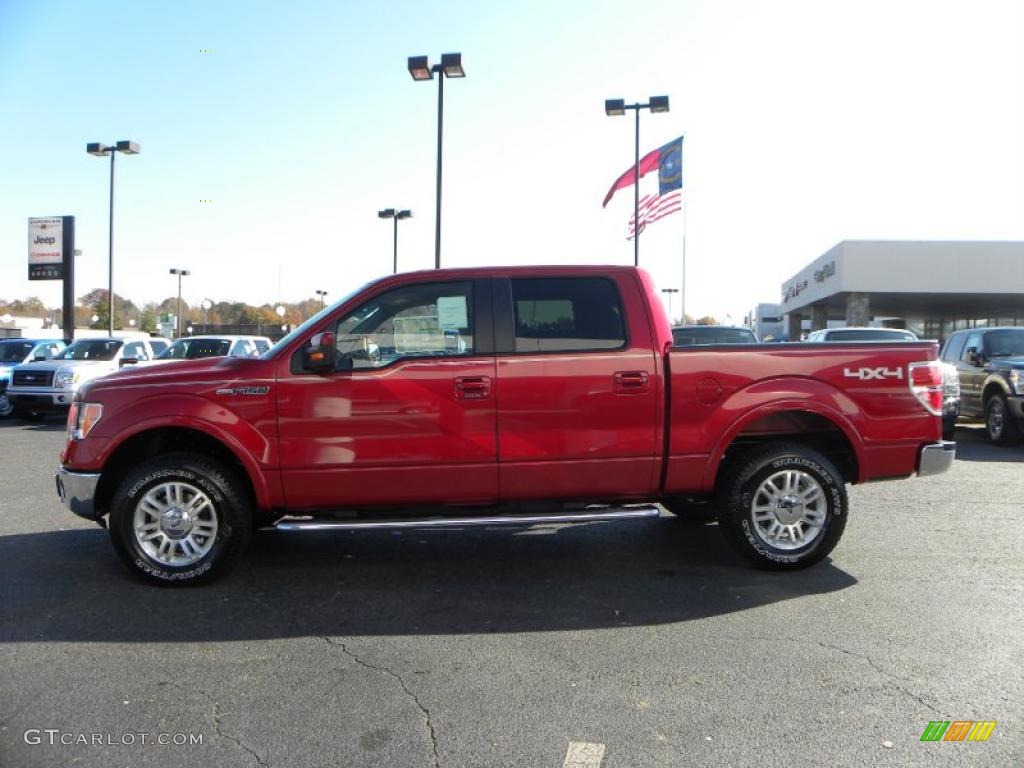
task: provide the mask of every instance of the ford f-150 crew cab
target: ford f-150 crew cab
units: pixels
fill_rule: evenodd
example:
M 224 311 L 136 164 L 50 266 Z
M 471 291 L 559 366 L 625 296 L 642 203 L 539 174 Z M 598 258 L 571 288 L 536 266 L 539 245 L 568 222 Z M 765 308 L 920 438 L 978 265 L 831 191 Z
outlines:
M 934 342 L 706 346 L 673 349 L 671 330 L 651 278 L 640 269 L 608 266 L 456 269 L 395 275 L 378 280 L 309 319 L 259 359 L 217 358 L 118 372 L 82 386 L 68 418 L 68 438 L 56 479 L 60 498 L 74 513 L 108 526 L 115 550 L 132 571 L 151 582 L 177 584 L 207 581 L 227 571 L 240 556 L 255 526 L 291 531 L 423 526 L 586 521 L 653 516 L 695 497 L 714 498 L 721 530 L 737 549 L 761 567 L 791 569 L 816 563 L 835 547 L 847 522 L 847 483 L 943 472 L 951 465 L 955 443 L 941 441 L 942 377 Z

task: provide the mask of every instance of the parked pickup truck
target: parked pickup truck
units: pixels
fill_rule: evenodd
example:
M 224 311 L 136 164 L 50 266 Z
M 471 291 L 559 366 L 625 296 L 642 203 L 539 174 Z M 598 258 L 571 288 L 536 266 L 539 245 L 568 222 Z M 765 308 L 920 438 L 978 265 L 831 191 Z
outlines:
M 650 276 L 632 267 L 461 268 L 381 278 L 314 316 L 258 359 L 218 358 L 122 371 L 83 385 L 68 418 L 68 438 L 56 479 L 60 498 L 75 514 L 107 525 L 116 552 L 131 570 L 151 583 L 182 584 L 206 581 L 228 571 L 244 550 L 254 526 L 290 531 L 577 522 L 655 516 L 691 497 L 714 497 L 721 529 L 736 548 L 761 567 L 794 570 L 819 561 L 836 547 L 848 518 L 846 483 L 944 472 L 952 463 L 955 443 L 941 441 L 942 376 L 935 343 L 728 345 L 672 349 L 671 329 Z
M 131 337 L 97 337 L 76 340 L 60 353 L 50 359 L 28 362 L 13 368 L 7 394 L 15 413 L 23 420 L 37 421 L 50 412 L 68 412 L 79 388 L 87 381 L 118 370 L 121 366 L 151 360 L 154 355 L 148 339 Z

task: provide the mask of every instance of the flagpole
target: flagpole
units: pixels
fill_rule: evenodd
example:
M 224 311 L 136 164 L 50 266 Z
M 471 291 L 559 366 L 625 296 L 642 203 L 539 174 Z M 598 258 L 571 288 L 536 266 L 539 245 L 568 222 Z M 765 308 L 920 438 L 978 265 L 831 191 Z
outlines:
M 639 107 L 635 109 L 635 152 L 634 175 L 634 266 L 639 267 L 639 220 L 638 216 L 639 206 L 639 161 L 640 157 L 639 152 L 640 142 L 639 144 L 640 111 Z
M 682 249 L 682 282 L 680 296 L 681 294 L 681 323 L 686 325 L 686 314 L 685 310 L 686 304 L 686 235 L 687 231 L 686 220 L 688 205 L 688 196 L 681 195 L 682 203 L 682 220 L 683 226 Z M 685 141 L 685 135 L 681 137 L 680 152 L 680 185 L 684 191 L 689 191 L 682 183 L 682 169 L 686 167 L 683 161 L 683 156 Z

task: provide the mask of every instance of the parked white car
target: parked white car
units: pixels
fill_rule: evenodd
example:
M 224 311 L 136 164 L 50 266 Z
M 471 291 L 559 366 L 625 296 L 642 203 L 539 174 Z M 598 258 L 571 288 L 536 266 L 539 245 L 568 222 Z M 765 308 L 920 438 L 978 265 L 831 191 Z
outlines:
M 7 394 L 17 416 L 26 420 L 37 420 L 47 413 L 68 411 L 76 391 L 85 382 L 119 370 L 123 365 L 148 362 L 156 357 L 147 337 L 127 337 L 94 337 L 76 340 L 60 354 L 49 360 L 31 362 L 13 367 Z
M 908 330 L 895 328 L 875 327 L 843 327 L 812 331 L 804 341 L 809 342 L 843 342 L 866 341 L 884 342 L 907 341 L 918 341 L 916 335 Z

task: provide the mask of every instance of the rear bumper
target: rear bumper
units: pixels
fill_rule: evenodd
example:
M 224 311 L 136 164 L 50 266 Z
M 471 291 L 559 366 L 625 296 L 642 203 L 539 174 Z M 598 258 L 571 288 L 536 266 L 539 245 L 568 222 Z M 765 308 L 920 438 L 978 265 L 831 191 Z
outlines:
M 100 477 L 100 473 L 77 473 L 61 467 L 55 475 L 55 479 L 58 495 L 63 505 L 77 515 L 89 520 L 99 519 L 95 505 L 95 492 Z
M 942 441 L 923 446 L 920 450 L 917 475 L 922 477 L 944 473 L 949 470 L 955 457 L 956 442 L 950 441 Z

